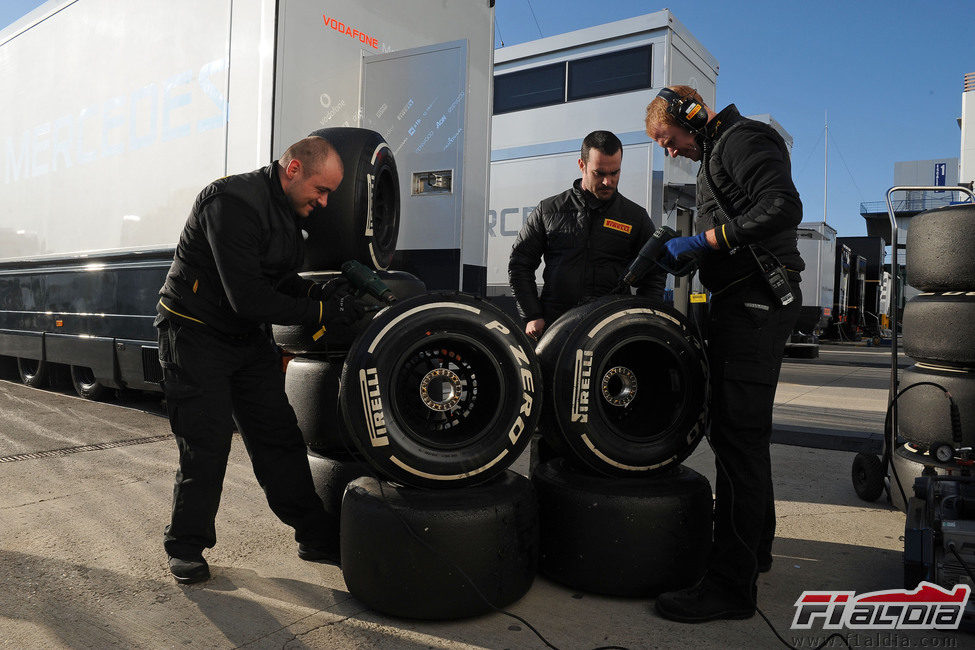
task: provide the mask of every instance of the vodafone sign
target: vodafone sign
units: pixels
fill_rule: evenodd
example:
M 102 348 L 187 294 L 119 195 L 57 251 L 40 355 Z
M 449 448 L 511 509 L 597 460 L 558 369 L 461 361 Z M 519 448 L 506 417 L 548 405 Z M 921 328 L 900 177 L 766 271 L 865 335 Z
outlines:
M 353 39 L 358 40 L 363 44 L 375 49 L 379 49 L 379 44 L 378 39 L 351 26 L 345 24 L 332 17 L 323 14 L 323 18 L 325 26 L 332 29 L 337 32 L 348 36 Z

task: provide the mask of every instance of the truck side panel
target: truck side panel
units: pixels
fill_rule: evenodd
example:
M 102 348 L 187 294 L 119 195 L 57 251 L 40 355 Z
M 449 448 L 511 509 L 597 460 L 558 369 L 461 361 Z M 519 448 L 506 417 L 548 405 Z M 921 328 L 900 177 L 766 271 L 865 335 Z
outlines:
M 338 126 L 362 126 L 382 133 L 396 155 L 401 195 L 401 246 L 392 266 L 417 273 L 431 287 L 483 291 L 486 247 L 482 216 L 487 208 L 486 184 L 490 141 L 491 74 L 493 59 L 493 4 L 487 0 L 466 0 L 462 2 L 315 2 L 311 0 L 293 0 L 281 5 L 278 22 L 273 154 L 278 156 L 286 146 L 316 129 Z M 414 95 L 368 107 L 359 105 L 369 58 L 396 51 L 432 46 L 458 40 L 466 41 L 466 86 L 454 91 L 454 80 L 437 77 L 444 67 L 415 71 L 419 78 Z M 426 219 L 427 198 L 410 193 L 414 173 L 433 171 L 424 150 L 436 144 L 444 153 L 456 148 L 460 180 L 452 189 L 462 207 L 447 230 L 435 219 Z M 446 134 L 446 122 L 455 123 L 460 115 L 461 126 Z
M 173 246 L 190 204 L 202 183 L 226 174 L 225 158 L 230 2 L 154 2 L 126 3 L 126 19 L 119 19 L 119 4 L 110 0 L 85 0 L 67 5 L 44 20 L 7 39 L 0 47 L 0 85 L 15 92 L 8 96 L 0 133 L 3 148 L 2 199 L 4 210 L 0 212 L 0 259 Z M 54 43 L 63 56 L 50 56 Z

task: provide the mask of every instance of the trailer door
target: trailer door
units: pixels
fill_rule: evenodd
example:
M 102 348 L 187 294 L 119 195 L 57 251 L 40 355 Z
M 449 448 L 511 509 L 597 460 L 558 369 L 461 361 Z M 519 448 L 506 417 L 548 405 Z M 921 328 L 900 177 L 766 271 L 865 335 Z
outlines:
M 381 133 L 393 151 L 399 174 L 401 202 L 400 226 L 394 268 L 409 271 L 421 277 L 431 289 L 456 289 L 461 287 L 461 248 L 466 245 L 485 246 L 484 233 L 472 233 L 465 239 L 463 209 L 465 131 L 466 127 L 467 41 L 457 41 L 362 58 L 361 126 Z M 483 227 L 483 214 L 478 214 L 475 223 Z

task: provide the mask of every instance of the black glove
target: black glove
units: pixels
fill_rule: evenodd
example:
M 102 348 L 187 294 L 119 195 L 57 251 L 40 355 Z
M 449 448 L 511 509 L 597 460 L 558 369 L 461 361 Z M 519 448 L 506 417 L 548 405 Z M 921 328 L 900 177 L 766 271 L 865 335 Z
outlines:
M 349 326 L 361 319 L 365 314 L 365 308 L 354 295 L 347 290 L 340 290 L 336 289 L 325 301 L 324 326 L 329 327 L 339 324 Z
M 309 297 L 321 300 L 326 301 L 338 292 L 349 292 L 349 280 L 341 274 L 323 283 L 315 283 L 309 290 Z

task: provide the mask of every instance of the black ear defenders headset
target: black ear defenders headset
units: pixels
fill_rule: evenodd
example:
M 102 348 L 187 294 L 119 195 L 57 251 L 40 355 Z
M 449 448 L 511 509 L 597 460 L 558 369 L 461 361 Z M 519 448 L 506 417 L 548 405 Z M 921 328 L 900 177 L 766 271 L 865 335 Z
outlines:
M 705 106 L 690 97 L 682 97 L 669 88 L 665 87 L 659 91 L 657 96 L 667 101 L 667 112 L 676 119 L 679 125 L 694 133 L 702 132 L 708 121 L 708 115 Z

